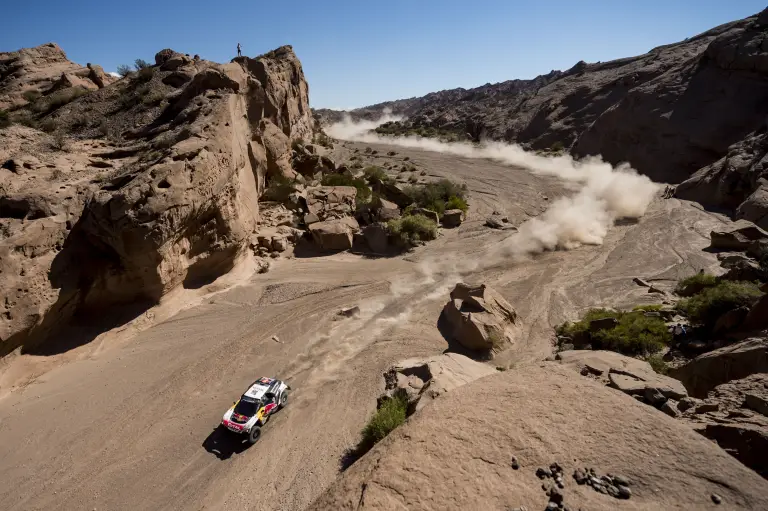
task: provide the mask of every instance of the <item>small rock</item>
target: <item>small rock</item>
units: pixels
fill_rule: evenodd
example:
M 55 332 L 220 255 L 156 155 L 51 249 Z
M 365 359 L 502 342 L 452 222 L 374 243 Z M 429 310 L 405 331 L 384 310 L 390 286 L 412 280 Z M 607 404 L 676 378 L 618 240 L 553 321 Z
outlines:
M 538 468 L 535 475 L 541 479 L 547 478 L 552 476 L 550 470 L 543 468 Z
M 559 479 L 555 481 L 558 488 L 563 489 L 564 489 L 564 484 L 562 480 L 563 479 Z
M 514 470 L 518 470 L 519 468 L 519 464 L 517 458 L 513 456 L 511 462 L 511 466 Z
M 549 511 L 553 511 L 559 509 L 560 505 L 556 503 L 551 501 L 547 504 L 546 510 Z
M 648 288 L 652 286 L 650 284 L 644 280 L 638 277 L 634 277 L 636 278 L 633 278 L 633 282 L 639 286 Z
M 274 259 L 278 258 L 280 255 L 280 253 L 276 251 L 274 251 L 270 253 L 270 257 Z
M 697 414 L 705 413 L 719 410 L 719 403 L 702 403 L 696 407 L 695 412 Z
M 612 475 L 613 482 L 618 485 L 629 486 L 630 486 L 631 483 L 630 483 L 629 479 L 624 476 L 620 475 Z
M 668 400 L 662 404 L 660 408 L 661 411 L 674 418 L 676 418 L 681 414 L 675 405 L 675 403 L 673 400 Z
M 273 335 L 271 338 L 274 342 L 281 343 L 282 343 L 278 337 L 277 335 Z
M 683 397 L 678 403 L 678 410 L 684 412 L 689 409 L 694 407 L 698 404 L 698 400 L 696 398 L 688 397 Z
M 549 468 L 553 475 L 562 472 L 562 468 L 561 467 L 558 463 L 554 462 L 556 463 L 552 463 Z
M 606 486 L 607 493 L 612 497 L 617 498 L 618 498 L 619 495 L 619 491 L 617 487 L 611 484 L 610 484 Z
M 585 471 L 581 469 L 576 469 L 573 474 L 573 478 L 576 480 L 577 484 L 582 485 L 586 483 L 588 478 L 588 477 Z
M 623 499 L 629 499 L 631 496 L 631 491 L 627 486 L 619 484 L 617 487 L 619 493 L 618 494 L 618 498 Z
M 722 500 L 722 499 L 719 495 L 715 494 L 712 494 L 711 496 L 711 500 L 716 504 L 721 504 Z
M 563 502 L 563 498 L 564 498 L 562 493 L 559 489 L 555 488 L 553 488 L 549 491 L 548 495 L 550 499 L 550 502 L 554 502 L 559 505 L 559 504 Z

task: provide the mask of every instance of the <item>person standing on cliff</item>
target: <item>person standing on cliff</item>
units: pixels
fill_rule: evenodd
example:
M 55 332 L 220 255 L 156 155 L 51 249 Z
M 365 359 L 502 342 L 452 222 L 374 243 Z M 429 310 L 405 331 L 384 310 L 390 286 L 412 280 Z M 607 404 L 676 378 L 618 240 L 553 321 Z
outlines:
M 239 42 L 237 44 L 237 56 L 240 57 L 242 56 L 241 51 L 241 46 Z

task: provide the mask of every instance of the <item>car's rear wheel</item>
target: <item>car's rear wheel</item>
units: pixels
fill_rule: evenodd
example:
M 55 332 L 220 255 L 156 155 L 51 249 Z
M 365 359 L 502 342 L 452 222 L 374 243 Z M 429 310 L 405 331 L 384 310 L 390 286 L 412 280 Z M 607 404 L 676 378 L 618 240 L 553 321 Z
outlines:
M 287 405 L 288 399 L 288 391 L 287 389 L 282 392 L 280 399 L 279 406 L 278 404 L 278 409 L 282 409 L 283 408 Z
M 254 426 L 249 433 L 248 439 L 250 443 L 251 444 L 255 444 L 259 439 L 261 435 L 261 428 L 258 426 Z

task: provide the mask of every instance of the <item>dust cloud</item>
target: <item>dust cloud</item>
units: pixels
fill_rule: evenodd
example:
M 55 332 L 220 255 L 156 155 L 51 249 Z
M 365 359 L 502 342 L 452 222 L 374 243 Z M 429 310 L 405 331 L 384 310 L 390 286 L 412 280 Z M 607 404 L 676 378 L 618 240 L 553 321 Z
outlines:
M 543 156 L 524 150 L 519 145 L 499 142 L 486 142 L 478 145 L 466 143 L 451 143 L 420 137 L 384 137 L 370 131 L 381 124 L 402 119 L 385 111 L 380 119 L 373 121 L 354 121 L 349 117 L 325 129 L 331 137 L 357 142 L 380 143 L 443 153 L 465 158 L 490 159 L 507 165 L 522 167 L 536 174 L 554 176 L 572 185 L 576 191 L 573 196 L 560 198 L 541 216 L 529 220 L 520 226 L 519 232 L 507 239 L 501 252 L 507 255 L 538 253 L 547 250 L 575 248 L 583 244 L 601 244 L 616 219 L 642 217 L 660 187 L 645 176 L 639 174 L 626 163 L 615 167 L 598 157 L 589 157 L 578 161 L 568 154 L 554 157 Z

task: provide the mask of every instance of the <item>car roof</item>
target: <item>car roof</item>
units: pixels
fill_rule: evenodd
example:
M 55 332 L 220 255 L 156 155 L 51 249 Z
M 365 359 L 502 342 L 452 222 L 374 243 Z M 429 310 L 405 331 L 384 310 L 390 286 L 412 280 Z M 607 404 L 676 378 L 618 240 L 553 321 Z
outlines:
M 252 383 L 243 395 L 244 398 L 261 399 L 265 394 L 271 390 L 274 392 L 274 389 L 279 385 L 279 381 L 271 378 L 262 377 Z

